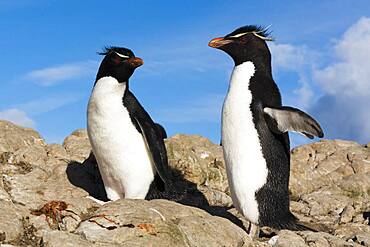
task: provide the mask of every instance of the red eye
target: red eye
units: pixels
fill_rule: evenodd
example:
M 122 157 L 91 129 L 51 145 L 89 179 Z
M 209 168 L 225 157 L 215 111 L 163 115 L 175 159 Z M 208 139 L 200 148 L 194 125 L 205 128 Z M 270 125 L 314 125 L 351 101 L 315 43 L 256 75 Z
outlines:
M 117 57 L 114 57 L 113 62 L 117 65 L 121 63 L 121 58 Z

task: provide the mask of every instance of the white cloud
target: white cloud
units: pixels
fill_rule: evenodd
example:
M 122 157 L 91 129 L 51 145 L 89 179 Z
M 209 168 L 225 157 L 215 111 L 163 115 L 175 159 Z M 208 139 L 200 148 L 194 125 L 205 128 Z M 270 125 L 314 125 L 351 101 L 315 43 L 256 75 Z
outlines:
M 282 44 L 270 43 L 274 72 L 295 72 L 299 78 L 300 88 L 297 89 L 285 96 L 292 105 L 305 109 L 318 119 L 324 130 L 326 138 L 331 138 L 349 139 L 364 143 L 370 141 L 370 111 L 364 106 L 369 105 L 370 93 L 370 59 L 370 18 L 362 18 L 348 29 L 341 38 L 336 41 L 335 45 L 324 54 L 319 54 L 315 51 L 311 50 L 305 46 L 295 46 L 288 44 Z M 333 59 L 326 66 L 322 66 L 322 60 L 327 59 L 329 56 Z M 334 56 L 330 55 L 329 51 L 334 51 Z M 320 90 L 313 90 L 317 85 Z M 296 141 L 297 144 L 302 141 Z
M 304 109 L 308 109 L 309 107 L 312 103 L 314 99 L 315 95 L 315 94 L 312 88 L 311 87 L 310 83 L 304 74 L 299 74 L 300 78 L 298 82 L 300 83 L 300 87 L 296 89 L 293 91 L 297 104 L 295 107 L 301 108 Z
M 309 81 L 309 79 L 313 65 L 316 64 L 319 57 L 319 54 L 309 49 L 305 46 L 296 46 L 289 44 L 281 44 L 270 42 L 268 44 L 271 52 L 272 58 L 272 66 L 274 74 L 278 74 L 282 71 L 293 72 L 297 73 L 299 78 L 297 82 L 300 86 L 294 90 L 286 96 L 284 102 L 288 102 L 288 105 L 294 103 L 295 107 L 307 109 L 312 102 L 314 97 L 314 93 Z M 279 82 L 276 83 L 280 84 Z
M 76 78 L 80 78 L 80 77 L 95 73 L 97 69 L 97 62 L 93 61 L 88 61 L 86 62 L 80 62 L 56 66 L 32 71 L 26 74 L 25 78 L 33 81 L 40 85 L 45 86 L 51 86 L 56 84 L 60 82 Z
M 366 142 L 370 141 L 370 112 L 368 108 L 370 97 L 370 45 L 370 18 L 362 18 L 347 30 L 343 36 L 337 43 L 334 48 L 335 53 L 338 60 L 329 65 L 323 69 L 314 71 L 314 78 L 321 87 L 324 93 L 323 97 L 312 107 L 313 111 L 318 115 L 323 123 L 329 138 L 334 138 L 353 139 L 360 142 Z
M 346 31 L 342 38 L 335 47 L 335 52 L 339 61 L 328 66 L 321 70 L 317 70 L 314 75 L 318 83 L 327 94 L 339 96 L 357 97 L 370 96 L 370 58 L 370 18 L 361 18 L 360 20 Z
M 189 39 L 186 43 L 184 40 L 179 48 L 178 42 L 174 43 L 164 43 L 156 44 L 156 49 L 150 49 L 143 52 L 145 55 L 143 57 L 145 64 L 140 68 L 140 72 L 135 76 L 164 76 L 170 74 L 176 74 L 180 73 L 184 74 L 193 75 L 199 73 L 214 71 L 216 70 L 220 71 L 231 69 L 232 64 L 230 58 L 225 54 L 206 47 L 206 44 L 198 44 L 199 40 L 195 41 Z
M 2 119 L 7 120 L 24 127 L 34 128 L 35 126 L 35 122 L 23 111 L 16 108 L 11 108 L 13 109 L 8 109 L 0 112 L 0 119 Z
M 14 123 L 22 126 L 31 128 L 35 128 L 36 124 L 31 117 L 37 116 L 55 110 L 59 108 L 73 103 L 78 101 L 82 98 L 82 94 L 71 93 L 67 94 L 63 94 L 55 95 L 35 100 L 30 101 L 22 104 L 17 105 L 14 107 L 0 112 L 0 119 L 8 120 Z
M 211 95 L 205 96 L 201 98 L 187 101 L 182 104 L 182 106 L 163 109 L 158 112 L 157 117 L 159 122 L 176 123 L 186 123 L 209 122 L 218 122 L 220 121 L 222 105 L 224 97 L 224 95 Z
M 67 94 L 63 94 L 53 95 L 46 97 L 34 100 L 18 105 L 18 109 L 19 108 L 33 116 L 38 115 L 49 112 L 78 101 L 82 99 L 82 94 L 73 93 L 69 93 Z
M 272 65 L 273 69 L 279 70 L 296 71 L 300 71 L 309 65 L 311 66 L 317 59 L 318 55 L 315 51 L 310 50 L 305 46 L 296 46 L 289 44 L 280 44 L 272 42 L 268 43 L 272 56 Z

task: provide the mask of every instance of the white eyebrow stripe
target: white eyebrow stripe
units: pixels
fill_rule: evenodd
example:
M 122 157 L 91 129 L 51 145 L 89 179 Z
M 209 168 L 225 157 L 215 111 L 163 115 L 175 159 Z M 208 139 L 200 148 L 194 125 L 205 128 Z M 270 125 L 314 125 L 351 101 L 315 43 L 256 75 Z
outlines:
M 115 52 L 117 55 L 123 58 L 129 58 L 129 56 L 120 54 L 121 53 Z
M 248 33 L 249 32 L 244 32 L 246 33 L 242 33 L 231 36 L 229 37 L 236 38 L 241 37 L 242 36 Z
M 262 36 L 257 33 L 258 32 L 253 32 L 253 34 L 263 40 L 269 41 L 273 41 L 273 38 L 267 37 Z

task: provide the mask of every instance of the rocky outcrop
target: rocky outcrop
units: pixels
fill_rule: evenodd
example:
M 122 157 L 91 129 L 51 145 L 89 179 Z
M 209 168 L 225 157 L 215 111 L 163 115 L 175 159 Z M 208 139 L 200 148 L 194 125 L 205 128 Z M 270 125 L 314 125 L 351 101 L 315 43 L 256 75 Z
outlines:
M 166 200 L 153 200 L 149 201 L 137 200 L 120 200 L 105 205 L 100 208 L 86 221 L 82 222 L 75 232 L 84 236 L 88 241 L 95 242 L 105 242 L 109 239 L 110 243 L 122 246 L 203 246 L 242 246 L 247 246 L 251 241 L 242 229 L 223 218 L 210 215 L 204 211 L 194 207 L 184 206 L 180 204 Z
M 163 200 L 121 200 L 100 205 L 90 197 L 106 200 L 105 192 L 94 157 L 90 153 L 90 147 L 85 130 L 77 130 L 65 139 L 63 145 L 46 143 L 38 133 L 33 130 L 20 127 L 5 121 L 0 121 L 0 243 L 21 246 L 148 246 L 233 246 L 370 246 L 370 198 L 370 147 L 347 141 L 323 141 L 292 149 L 292 161 L 290 185 L 292 211 L 302 221 L 318 229 L 319 232 L 302 231 L 296 232 L 284 230 L 276 232 L 272 229 L 264 228 L 259 239 L 251 241 L 244 230 L 250 225 L 232 206 L 221 147 L 200 136 L 176 135 L 166 140 L 170 166 L 172 167 L 176 186 L 187 191 L 185 198 L 178 202 Z

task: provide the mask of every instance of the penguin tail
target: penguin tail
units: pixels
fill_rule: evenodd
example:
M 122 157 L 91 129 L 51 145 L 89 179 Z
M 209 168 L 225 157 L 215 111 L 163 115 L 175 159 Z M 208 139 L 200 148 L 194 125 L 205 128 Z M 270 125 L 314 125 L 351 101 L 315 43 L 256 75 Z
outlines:
M 309 226 L 305 223 L 300 222 L 296 221 L 298 222 L 288 224 L 288 227 L 286 229 L 294 231 L 308 231 L 317 232 L 319 231 L 313 228 L 314 227 Z
M 184 188 L 180 189 L 181 188 L 176 188 L 173 184 L 169 184 L 171 185 L 166 186 L 166 188 L 164 192 L 162 193 L 163 195 L 163 199 L 166 199 L 174 201 L 180 201 L 186 196 L 187 192 L 188 191 Z
M 159 199 L 165 199 L 173 201 L 179 201 L 183 199 L 186 195 L 187 194 L 187 190 L 182 188 L 177 188 L 173 183 L 169 182 L 166 184 L 159 184 L 154 181 L 150 186 L 149 190 L 145 198 L 146 200 Z
M 306 223 L 301 222 L 291 213 L 290 212 L 287 218 L 283 221 L 279 222 L 275 227 L 275 228 L 280 229 L 285 229 L 295 231 L 308 231 L 317 232 L 319 231 L 312 226 Z

